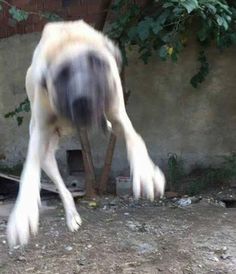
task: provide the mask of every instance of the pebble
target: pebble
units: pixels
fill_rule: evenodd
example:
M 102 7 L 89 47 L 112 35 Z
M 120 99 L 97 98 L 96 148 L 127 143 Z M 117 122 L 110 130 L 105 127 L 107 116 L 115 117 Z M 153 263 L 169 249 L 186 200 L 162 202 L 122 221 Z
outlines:
M 192 202 L 190 198 L 182 198 L 176 202 L 180 207 L 184 207 L 189 206 Z
M 138 252 L 139 254 L 150 253 L 154 251 L 154 247 L 151 245 L 147 243 L 141 243 L 143 244 L 139 244 L 138 248 Z
M 16 259 L 19 261 L 26 261 L 26 258 L 24 256 L 20 256 Z
M 71 246 L 67 246 L 66 245 L 65 250 L 70 251 L 74 250 L 73 249 L 73 247 Z
M 223 254 L 219 257 L 223 260 L 226 260 L 230 258 L 230 256 L 226 254 Z
M 219 262 L 219 261 L 218 257 L 214 256 L 210 256 L 208 259 L 215 262 Z

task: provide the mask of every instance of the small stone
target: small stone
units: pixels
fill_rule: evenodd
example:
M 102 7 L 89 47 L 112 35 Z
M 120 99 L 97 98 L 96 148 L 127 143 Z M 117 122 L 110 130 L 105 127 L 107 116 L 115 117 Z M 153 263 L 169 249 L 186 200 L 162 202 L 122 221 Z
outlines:
M 176 202 L 180 207 L 184 207 L 189 206 L 192 202 L 190 198 L 183 198 L 181 199 Z
M 139 254 L 150 253 L 154 251 L 154 250 L 153 246 L 147 243 L 141 243 L 143 244 L 139 244 L 138 248 L 138 252 Z
M 15 250 L 19 249 L 20 247 L 20 245 L 17 245 L 13 247 Z
M 133 231 L 137 231 L 137 225 L 135 224 L 131 221 L 129 221 L 126 225 L 127 227 Z
M 125 212 L 124 214 L 125 216 L 129 216 L 131 214 L 129 212 Z
M 219 200 L 218 204 L 220 207 L 224 207 L 225 209 L 226 205 L 224 202 L 220 201 Z
M 219 257 L 223 260 L 231 259 L 230 258 L 230 256 L 226 254 L 223 254 Z
M 90 208 L 97 208 L 98 206 L 97 202 L 95 201 L 90 201 L 92 202 L 88 202 L 90 203 L 88 204 Z
M 20 256 L 16 259 L 19 261 L 26 261 L 26 258 L 24 256 Z
M 91 248 L 93 246 L 90 244 L 86 247 Z
M 190 197 L 192 203 L 198 203 L 202 198 L 203 197 Z
M 70 251 L 74 250 L 73 249 L 73 247 L 71 246 L 67 246 L 66 245 L 65 250 Z
M 210 256 L 208 259 L 215 262 L 219 262 L 219 261 L 218 257 L 214 256 Z
M 82 256 L 81 258 L 77 260 L 77 263 L 82 266 L 86 264 L 86 258 Z
M 3 240 L 2 243 L 5 244 L 6 244 L 6 240 Z

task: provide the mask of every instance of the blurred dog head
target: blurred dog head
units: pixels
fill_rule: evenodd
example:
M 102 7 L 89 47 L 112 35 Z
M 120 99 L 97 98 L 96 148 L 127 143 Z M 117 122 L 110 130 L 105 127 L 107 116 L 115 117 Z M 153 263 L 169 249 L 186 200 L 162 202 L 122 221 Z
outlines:
M 103 34 L 95 30 L 83 21 L 70 22 L 50 23 L 44 29 L 38 50 L 42 56 L 41 74 L 40 85 L 48 92 L 50 102 L 56 113 L 67 118 L 75 123 L 79 123 L 85 126 L 95 123 L 99 124 L 104 114 L 105 108 L 109 106 L 109 101 L 112 96 L 112 91 L 115 87 L 114 82 L 114 75 L 111 71 L 114 66 L 120 71 L 122 66 L 122 58 L 119 48 L 107 37 Z M 37 53 L 37 49 L 34 57 L 39 60 Z

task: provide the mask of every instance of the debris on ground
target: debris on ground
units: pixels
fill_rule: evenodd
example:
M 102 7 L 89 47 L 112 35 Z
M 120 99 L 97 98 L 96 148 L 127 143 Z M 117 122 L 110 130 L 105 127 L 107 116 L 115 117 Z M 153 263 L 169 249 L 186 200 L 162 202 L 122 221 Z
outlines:
M 144 199 L 136 200 L 130 195 L 119 197 L 110 196 L 97 198 L 93 200 L 77 199 L 78 210 L 83 222 L 79 230 L 74 233 L 69 232 L 66 221 L 61 201 L 54 199 L 42 203 L 46 209 L 41 212 L 39 234 L 31 238 L 29 245 L 24 248 L 16 245 L 14 249 L 9 250 L 6 239 L 6 232 L 7 217 L 12 206 L 11 201 L 5 201 L 0 207 L 0 273 L 34 273 L 38 274 L 55 273 L 105 273 L 164 273 L 168 274 L 191 273 L 236 273 L 236 247 L 235 243 L 236 235 L 236 210 L 222 205 L 223 192 L 221 196 L 209 194 L 192 196 L 176 195 L 151 202 Z

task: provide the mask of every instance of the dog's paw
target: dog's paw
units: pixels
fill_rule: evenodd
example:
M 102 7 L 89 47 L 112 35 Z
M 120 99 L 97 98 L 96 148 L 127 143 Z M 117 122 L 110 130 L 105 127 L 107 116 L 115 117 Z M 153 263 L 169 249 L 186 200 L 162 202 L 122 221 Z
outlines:
M 67 225 L 70 231 L 74 232 L 78 230 L 82 223 L 80 216 L 76 209 L 69 211 L 66 216 Z
M 139 163 L 136 163 L 135 167 L 133 169 L 133 190 L 134 196 L 137 200 L 140 196 L 144 196 L 152 201 L 154 200 L 155 196 L 157 196 L 162 197 L 164 193 L 165 183 L 165 178 L 163 173 L 162 172 L 159 168 L 160 167 L 155 166 L 151 160 L 151 159 L 148 158 L 143 161 Z
M 133 176 L 133 193 L 136 200 L 142 196 L 146 197 L 152 201 L 157 196 L 162 197 L 164 193 L 165 185 L 165 177 L 159 167 L 154 165 L 147 152 L 146 146 L 140 137 L 138 144 L 137 142 L 135 146 L 130 146 L 132 150 L 129 150 L 129 158 L 131 166 L 131 172 Z
M 28 242 L 31 232 L 33 235 L 37 234 L 38 229 L 39 213 L 39 208 L 37 200 L 29 204 L 27 203 L 22 203 L 16 202 L 15 208 L 13 210 L 9 218 L 8 224 L 7 227 L 7 235 L 9 246 L 12 247 L 18 244 L 22 245 L 26 245 Z

